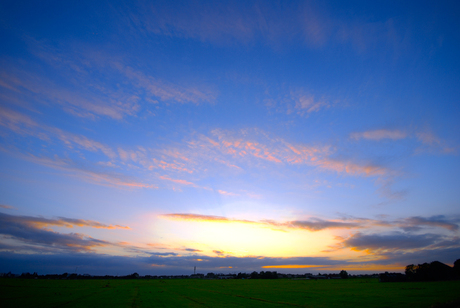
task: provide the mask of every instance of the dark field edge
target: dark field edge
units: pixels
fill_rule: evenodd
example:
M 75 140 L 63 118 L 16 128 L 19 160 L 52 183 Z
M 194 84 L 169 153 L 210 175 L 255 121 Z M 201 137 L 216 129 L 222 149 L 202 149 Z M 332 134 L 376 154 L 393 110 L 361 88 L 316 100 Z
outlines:
M 436 304 L 431 306 L 430 308 L 460 308 L 460 298 L 457 299 L 453 301 L 448 301 L 450 302 Z

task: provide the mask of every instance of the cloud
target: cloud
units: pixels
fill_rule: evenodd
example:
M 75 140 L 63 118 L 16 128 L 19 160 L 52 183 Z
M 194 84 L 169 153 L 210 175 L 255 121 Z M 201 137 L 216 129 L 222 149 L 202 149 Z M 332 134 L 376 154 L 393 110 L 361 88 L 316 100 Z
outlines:
M 362 224 L 355 222 L 348 222 L 338 221 L 324 220 L 317 218 L 311 218 L 310 220 L 304 221 L 290 221 L 283 224 L 289 228 L 295 229 L 299 228 L 300 229 L 305 229 L 311 231 L 318 231 L 328 229 L 345 229 L 362 228 L 363 226 Z
M 297 114 L 303 116 L 313 112 L 317 112 L 321 109 L 325 109 L 330 107 L 331 105 L 325 98 L 319 99 L 315 99 L 315 96 L 305 92 L 306 91 L 298 90 L 296 91 L 291 91 L 291 99 L 294 103 L 294 108 Z M 288 111 L 289 114 L 289 108 Z
M 130 67 L 125 67 L 118 63 L 113 65 L 129 79 L 135 81 L 135 86 L 141 88 L 162 101 L 171 101 L 181 103 L 192 103 L 197 104 L 201 102 L 214 102 L 217 94 L 213 91 L 195 88 L 192 87 L 188 88 L 170 83 L 171 82 L 162 81 L 152 77 L 146 76 L 141 72 L 137 71 Z
M 371 234 L 367 235 L 359 232 L 346 239 L 343 243 L 343 246 L 359 251 L 366 250 L 376 253 L 387 251 L 421 249 L 430 246 L 444 238 L 442 236 L 434 234 L 421 234 L 417 235 L 398 232 L 394 232 L 390 234 Z
M 407 131 L 395 130 L 379 129 L 375 130 L 360 132 L 354 132 L 350 134 L 350 138 L 355 140 L 359 140 L 363 139 L 377 141 L 383 140 L 385 139 L 398 140 L 410 138 L 416 138 L 422 145 L 415 149 L 415 153 L 417 154 L 425 152 L 436 152 L 444 154 L 456 154 L 458 148 L 451 146 L 449 146 L 446 141 L 443 140 L 430 131 L 406 132 Z
M 38 164 L 67 172 L 71 175 L 87 181 L 101 185 L 104 185 L 112 187 L 131 188 L 136 188 L 157 189 L 158 186 L 133 180 L 125 175 L 112 172 L 109 173 L 88 168 L 77 164 L 73 161 L 69 159 L 62 159 L 56 156 L 52 159 L 47 157 L 37 157 L 33 155 L 24 155 L 23 158 Z
M 0 73 L 0 87 L 9 90 L 7 101 L 22 100 L 29 104 L 33 103 L 52 104 L 58 105 L 66 112 L 75 116 L 89 118 L 94 120 L 100 117 L 106 117 L 120 121 L 128 116 L 135 116 L 152 113 L 152 104 L 157 105 L 159 101 L 169 103 L 189 103 L 197 105 L 201 103 L 214 103 L 218 93 L 210 86 L 192 81 L 182 85 L 151 76 L 130 66 L 125 55 L 108 54 L 100 50 L 95 50 L 84 45 L 63 49 L 55 48 L 31 38 L 25 38 L 26 42 L 29 46 L 29 51 L 37 57 L 38 63 L 48 65 L 53 71 L 52 76 L 45 70 L 31 69 L 37 65 L 18 63 L 4 63 L 3 69 Z
M 279 113 L 294 114 L 304 117 L 306 117 L 315 112 L 318 112 L 329 108 L 336 104 L 324 95 L 320 96 L 312 94 L 311 91 L 301 88 L 294 89 L 291 89 L 284 94 L 275 98 L 271 97 L 264 99 L 264 103 L 269 109 L 274 110 Z M 279 91 L 283 93 L 283 90 Z
M 451 231 L 455 231 L 459 230 L 459 225 L 460 219 L 449 219 L 443 215 L 436 215 L 438 216 L 424 217 L 417 216 L 406 218 L 400 222 L 400 227 L 406 230 L 410 230 L 419 229 L 423 226 L 437 227 L 444 228 Z
M 160 215 L 160 217 L 177 220 L 194 221 L 218 222 L 222 222 L 227 223 L 231 222 L 246 223 L 255 223 L 255 222 L 247 220 L 238 220 L 226 218 L 227 217 L 208 215 L 190 214 L 178 213 L 173 213 L 169 214 L 166 214 Z
M 372 140 L 392 139 L 393 140 L 405 139 L 408 136 L 407 133 L 399 130 L 391 130 L 381 129 L 379 130 L 361 132 L 350 133 L 350 138 L 357 140 L 363 139 Z
M 72 84 L 73 79 L 80 76 L 73 74 L 68 74 L 62 71 L 55 71 L 55 75 L 61 78 L 59 87 L 53 80 L 48 79 L 44 73 L 18 70 L 10 68 L 10 72 L 5 72 L 0 75 L 0 84 L 7 85 L 7 88 L 13 88 L 16 93 L 14 97 L 21 97 L 33 102 L 46 104 L 50 102 L 61 106 L 63 110 L 71 114 L 81 117 L 86 117 L 94 119 L 98 116 L 104 116 L 119 120 L 126 115 L 134 115 L 138 111 L 139 106 L 136 100 L 131 97 L 131 99 L 119 93 L 101 93 L 100 88 L 87 89 L 85 86 L 92 84 L 87 81 L 90 76 L 82 76 L 84 82 L 76 84 Z M 53 54 L 51 58 L 56 58 Z
M 172 179 L 166 176 L 159 176 L 160 179 L 170 181 L 174 183 L 176 183 L 182 185 L 186 185 L 190 186 L 197 187 L 197 185 L 191 182 L 185 181 L 187 180 L 179 179 Z
M 422 146 L 418 147 L 415 151 L 416 154 L 425 153 L 430 153 L 451 154 L 457 154 L 458 150 L 458 146 L 454 146 L 450 145 L 444 140 L 443 140 L 430 131 L 422 131 L 416 133 L 416 137 L 422 144 Z
M 281 222 L 270 220 L 251 221 L 251 220 L 236 219 L 219 216 L 193 214 L 173 213 L 171 214 L 164 214 L 159 217 L 176 220 L 207 222 L 232 223 L 239 223 L 252 224 L 264 227 L 275 228 L 276 230 L 289 229 L 302 229 L 314 232 L 329 229 L 343 229 L 362 228 L 366 225 L 357 221 L 353 222 L 334 220 L 325 220 L 313 217 L 308 220 L 297 220 Z
M 0 203 L 0 208 L 7 209 L 15 209 L 15 207 L 9 205 L 1 204 Z
M 393 220 L 384 220 L 349 217 L 345 217 L 338 219 L 322 219 L 314 216 L 304 220 L 279 221 L 271 220 L 261 220 L 257 221 L 241 219 L 229 218 L 221 216 L 184 213 L 171 213 L 160 215 L 162 218 L 188 221 L 230 223 L 242 223 L 258 225 L 262 227 L 269 227 L 277 230 L 288 229 L 302 229 L 314 232 L 323 230 L 338 229 L 367 229 L 380 228 L 398 230 L 396 229 L 411 230 L 421 230 L 427 227 L 437 227 L 446 229 L 452 231 L 457 231 L 459 228 L 458 224 L 460 220 L 454 217 L 449 219 L 442 215 L 427 217 L 411 217 Z
M 285 32 L 283 25 L 281 16 L 277 15 L 271 10 L 267 12 L 267 6 L 253 5 L 249 3 L 236 6 L 232 4 L 221 2 L 217 3 L 191 2 L 178 2 L 173 6 L 163 3 L 163 5 L 153 4 L 144 5 L 139 8 L 143 13 L 136 24 L 137 28 L 141 27 L 155 34 L 170 36 L 192 38 L 202 41 L 206 41 L 219 44 L 248 43 L 260 34 L 269 36 L 274 38 Z M 267 18 L 266 13 L 270 14 L 271 18 Z
M 19 242 L 27 244 L 32 251 L 40 251 L 40 247 L 56 251 L 60 251 L 64 250 L 77 252 L 82 251 L 90 251 L 96 247 L 101 247 L 109 245 L 110 243 L 77 233 L 64 234 L 45 229 L 46 226 L 63 226 L 67 227 L 77 225 L 96 227 L 115 227 L 109 226 L 92 221 L 76 220 L 69 220 L 63 219 L 53 220 L 38 218 L 23 216 L 16 216 L 0 213 L 0 234 L 10 237 Z M 18 248 L 21 249 L 20 245 Z
M 38 123 L 26 115 L 0 106 L 0 125 L 5 127 L 16 133 L 23 135 L 28 135 L 36 137 L 42 140 L 48 141 L 52 137 L 59 139 L 69 148 L 78 147 L 92 152 L 96 152 L 100 151 L 108 157 L 112 159 L 116 157 L 115 152 L 108 146 L 96 141 L 90 139 L 85 136 L 73 134 L 54 127 Z
M 172 5 L 166 2 L 144 3 L 130 13 L 120 12 L 126 24 L 132 30 L 128 33 L 141 33 L 145 32 L 165 36 L 194 39 L 203 42 L 208 42 L 219 45 L 250 45 L 259 44 L 271 46 L 276 49 L 287 48 L 292 45 L 302 45 L 316 49 L 324 47 L 331 43 L 350 45 L 360 53 L 383 44 L 391 46 L 396 50 L 400 50 L 402 40 L 396 29 L 396 23 L 391 19 L 381 22 L 368 22 L 366 16 L 354 18 L 354 22 L 332 17 L 322 6 L 310 1 L 292 2 L 288 5 L 276 2 L 253 1 L 249 2 L 233 2 L 179 1 Z
M 389 186 L 388 177 L 392 174 L 391 170 L 381 166 L 366 162 L 362 163 L 331 158 L 336 150 L 329 146 L 295 144 L 257 129 L 248 129 L 237 132 L 226 131 L 218 129 L 211 131 L 209 135 L 199 135 L 194 139 L 185 142 L 177 146 L 165 145 L 151 149 L 146 149 L 139 147 L 132 149 L 126 149 L 119 146 L 116 152 L 109 146 L 82 135 L 72 134 L 59 129 L 40 124 L 23 114 L 6 109 L 0 118 L 0 124 L 7 127 L 17 133 L 28 134 L 47 141 L 54 138 L 59 140 L 70 149 L 82 149 L 93 152 L 100 152 L 112 160 L 107 166 L 116 166 L 115 159 L 119 157 L 123 166 L 130 169 L 142 167 L 144 172 L 155 170 L 165 170 L 168 174 L 156 174 L 156 179 L 202 189 L 209 189 L 206 185 L 202 185 L 198 182 L 212 173 L 219 173 L 222 167 L 226 167 L 227 172 L 238 172 L 268 165 L 277 165 L 284 168 L 290 165 L 303 165 L 326 171 L 331 171 L 352 176 L 369 177 L 377 177 L 378 181 L 382 182 L 382 193 L 392 198 L 402 194 L 392 192 Z M 85 172 L 92 181 L 124 186 L 156 188 L 154 184 L 142 184 L 137 181 L 127 182 L 120 180 L 106 174 Z M 216 188 L 217 192 L 223 195 L 233 196 L 242 195 L 240 191 L 230 192 L 224 189 Z M 193 180 L 182 173 L 194 174 Z M 63 168 L 65 164 L 61 162 L 59 167 Z M 48 164 L 54 166 L 57 164 Z
M 127 226 L 115 225 L 108 225 L 92 220 L 76 219 L 61 217 L 56 218 L 58 219 L 49 219 L 41 217 L 23 216 L 16 216 L 0 213 L 0 218 L 3 222 L 23 224 L 29 227 L 41 229 L 51 226 L 66 227 L 66 228 L 81 227 L 86 227 L 108 229 L 131 229 Z
M 217 190 L 218 193 L 222 195 L 229 196 L 238 196 L 239 194 L 234 193 L 222 190 Z
M 432 145 L 439 145 L 441 142 L 440 138 L 435 135 L 434 133 L 430 132 L 418 132 L 416 135 L 418 140 L 422 142 L 423 144 Z
M 361 165 L 351 162 L 342 161 L 326 158 L 323 159 L 319 159 L 315 164 L 324 169 L 332 170 L 338 173 L 345 173 L 350 175 L 359 176 L 381 176 L 385 175 L 389 173 L 388 169 L 380 166 L 370 164 L 366 165 Z

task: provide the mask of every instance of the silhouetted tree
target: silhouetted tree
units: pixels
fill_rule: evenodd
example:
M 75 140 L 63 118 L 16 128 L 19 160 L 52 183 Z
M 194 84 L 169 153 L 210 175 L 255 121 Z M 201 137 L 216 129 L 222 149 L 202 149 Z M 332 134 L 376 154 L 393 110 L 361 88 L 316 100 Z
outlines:
M 414 264 L 409 264 L 411 265 L 407 265 L 405 271 L 406 276 L 409 281 L 412 281 L 417 279 L 416 274 L 417 265 L 416 267 Z
M 348 274 L 345 270 L 341 270 L 341 272 L 339 274 L 342 279 L 346 279 L 348 278 Z
M 407 266 L 405 271 L 407 280 L 412 281 L 427 281 L 446 280 L 454 278 L 455 274 L 453 268 L 445 264 L 438 261 L 434 261 L 430 263 L 426 263 L 416 265 L 412 264 Z
M 460 259 L 457 259 L 454 263 L 454 268 L 453 266 L 454 274 L 457 276 L 455 277 L 460 277 Z
M 210 272 L 211 273 L 207 273 L 206 277 L 209 278 L 215 278 L 216 275 L 214 273 Z
M 236 277 L 236 279 L 246 279 L 250 277 L 250 275 L 246 273 L 241 273 L 240 271 Z

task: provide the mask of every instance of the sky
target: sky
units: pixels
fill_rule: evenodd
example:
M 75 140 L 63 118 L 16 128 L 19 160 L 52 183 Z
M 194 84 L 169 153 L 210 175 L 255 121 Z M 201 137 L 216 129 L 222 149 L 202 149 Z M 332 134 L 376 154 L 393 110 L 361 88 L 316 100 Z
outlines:
M 0 1 L 0 272 L 76 273 L 124 275 L 136 272 L 142 275 L 191 274 L 195 265 L 199 273 L 226 273 L 276 271 L 283 273 L 323 273 L 344 270 L 353 273 L 403 272 L 406 265 L 437 261 L 452 265 L 460 256 L 460 36 L 459 1 L 41 1 L 6 1 Z

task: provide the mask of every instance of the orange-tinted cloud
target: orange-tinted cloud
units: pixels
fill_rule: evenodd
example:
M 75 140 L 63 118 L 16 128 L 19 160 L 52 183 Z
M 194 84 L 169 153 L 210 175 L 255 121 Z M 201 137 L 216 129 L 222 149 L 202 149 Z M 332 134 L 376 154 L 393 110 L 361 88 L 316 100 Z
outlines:
M 222 190 L 217 190 L 218 193 L 222 195 L 229 196 L 238 196 L 238 194 L 230 192 L 229 192 Z
M 382 176 L 388 173 L 387 169 L 379 166 L 371 165 L 359 165 L 351 162 L 339 161 L 326 158 L 324 159 L 320 159 L 315 163 L 320 167 L 325 169 L 332 170 L 338 173 L 345 173 L 350 175 L 361 176 Z
M 160 179 L 170 181 L 179 184 L 183 185 L 187 185 L 195 187 L 197 187 L 197 185 L 191 182 L 181 179 L 174 179 L 170 178 L 167 176 L 159 176 Z

